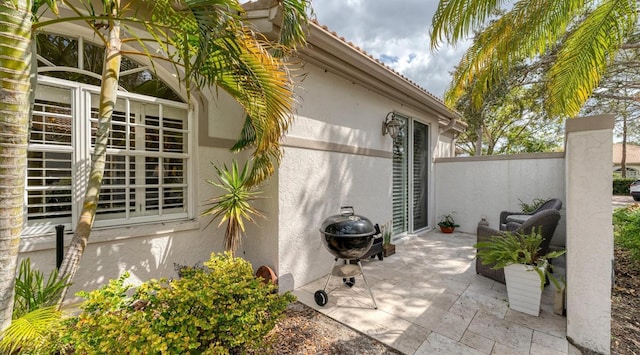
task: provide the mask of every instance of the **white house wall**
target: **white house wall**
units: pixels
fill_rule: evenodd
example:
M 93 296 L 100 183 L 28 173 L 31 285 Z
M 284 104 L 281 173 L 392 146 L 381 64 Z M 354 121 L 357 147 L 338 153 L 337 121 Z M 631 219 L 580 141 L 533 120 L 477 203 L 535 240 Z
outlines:
M 198 223 L 194 221 L 164 223 L 122 228 L 105 228 L 94 230 L 81 262 L 79 270 L 74 279 L 66 302 L 80 301 L 72 296 L 79 290 L 91 290 L 106 284 L 109 279 L 117 278 L 127 270 L 131 275 L 130 283 L 135 285 L 152 278 L 167 277 L 175 277 L 174 263 L 190 265 L 199 260 L 207 260 L 214 247 L 212 241 L 199 231 Z M 53 236 L 32 237 L 21 241 L 20 258 L 30 258 L 34 268 L 47 273 L 55 267 L 55 240 Z M 67 243 L 71 235 L 67 235 Z
M 341 206 L 353 206 L 356 214 L 363 215 L 375 223 L 382 224 L 390 220 L 392 211 L 391 192 L 392 162 L 391 157 L 392 141 L 390 137 L 382 135 L 381 126 L 387 113 L 395 111 L 431 124 L 432 130 L 437 126 L 435 121 L 371 91 L 315 66 L 307 64 L 304 69 L 308 73 L 298 93 L 301 97 L 297 117 L 284 142 L 285 154 L 278 173 L 279 217 L 279 256 L 280 288 L 286 290 L 301 286 L 328 273 L 332 265 L 333 257 L 322 244 L 319 229 L 324 219 L 338 213 Z

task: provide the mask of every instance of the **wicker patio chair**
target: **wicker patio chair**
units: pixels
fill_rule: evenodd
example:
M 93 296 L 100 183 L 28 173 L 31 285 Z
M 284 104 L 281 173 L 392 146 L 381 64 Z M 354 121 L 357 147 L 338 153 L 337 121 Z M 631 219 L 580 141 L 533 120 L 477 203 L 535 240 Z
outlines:
M 548 200 L 541 205 L 535 210 L 529 213 L 519 212 L 502 211 L 500 214 L 500 222 L 499 226 L 500 230 L 507 230 L 507 217 L 514 215 L 533 215 L 544 210 L 550 209 L 554 209 L 559 211 L 562 207 L 562 200 L 555 198 L 553 198 Z
M 515 223 L 511 222 L 507 224 L 507 228 L 512 233 L 527 235 L 531 233 L 533 229 L 538 230 L 540 227 L 540 233 L 543 238 L 539 253 L 541 255 L 547 254 L 549 250 L 549 246 L 554 233 L 560 219 L 560 213 L 555 209 L 549 209 L 538 212 L 532 216 L 522 224 Z M 490 278 L 501 283 L 505 283 L 504 269 L 493 270 L 491 265 L 483 265 L 480 258 L 476 258 L 476 273 Z M 479 224 L 477 228 L 477 242 L 487 241 L 493 236 L 503 235 L 506 231 L 498 230 L 491 228 L 487 225 Z

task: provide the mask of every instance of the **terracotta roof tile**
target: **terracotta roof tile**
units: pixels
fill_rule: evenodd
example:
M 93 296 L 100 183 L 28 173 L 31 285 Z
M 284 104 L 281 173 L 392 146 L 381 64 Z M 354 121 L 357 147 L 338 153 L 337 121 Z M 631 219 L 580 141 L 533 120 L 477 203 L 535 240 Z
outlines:
M 636 145 L 628 144 L 626 146 L 626 164 L 640 164 L 640 146 Z M 622 150 L 622 143 L 618 143 L 613 145 L 613 164 L 621 164 Z
M 335 31 L 331 31 L 326 25 L 322 25 L 315 19 L 310 21 L 318 27 L 318 28 L 331 35 L 335 38 L 339 40 L 349 47 L 367 57 L 371 59 L 395 75 L 401 78 L 426 94 L 440 102 L 444 105 L 444 101 L 442 99 L 428 91 L 416 83 L 405 76 L 396 71 L 386 64 L 382 62 L 377 58 L 375 58 L 371 55 L 359 47 L 348 41 L 343 37 L 338 35 Z

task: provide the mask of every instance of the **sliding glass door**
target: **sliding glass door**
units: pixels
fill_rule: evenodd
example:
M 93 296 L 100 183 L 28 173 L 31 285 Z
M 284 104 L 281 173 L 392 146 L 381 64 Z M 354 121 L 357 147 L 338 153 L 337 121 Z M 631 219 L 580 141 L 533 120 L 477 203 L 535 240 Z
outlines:
M 401 133 L 394 144 L 393 153 L 393 234 L 411 233 L 429 227 L 429 213 L 428 207 L 429 197 L 429 165 L 430 159 L 429 126 L 406 117 L 401 119 L 404 125 Z

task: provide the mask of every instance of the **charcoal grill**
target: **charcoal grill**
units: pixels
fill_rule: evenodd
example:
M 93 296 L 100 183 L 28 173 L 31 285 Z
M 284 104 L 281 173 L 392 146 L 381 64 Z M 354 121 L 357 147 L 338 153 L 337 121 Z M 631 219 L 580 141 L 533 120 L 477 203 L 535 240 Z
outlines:
M 335 258 L 331 273 L 327 277 L 324 288 L 315 292 L 314 296 L 315 302 L 322 307 L 328 302 L 328 295 L 326 291 L 332 276 L 341 277 L 346 286 L 353 287 L 355 283 L 355 277 L 361 275 L 376 309 L 377 305 L 372 292 L 367 282 L 360 258 L 366 255 L 373 243 L 374 235 L 381 233 L 378 227 L 365 217 L 355 214 L 352 206 L 342 206 L 340 210 L 340 214 L 331 216 L 325 219 L 320 229 L 320 233 L 324 246 Z

